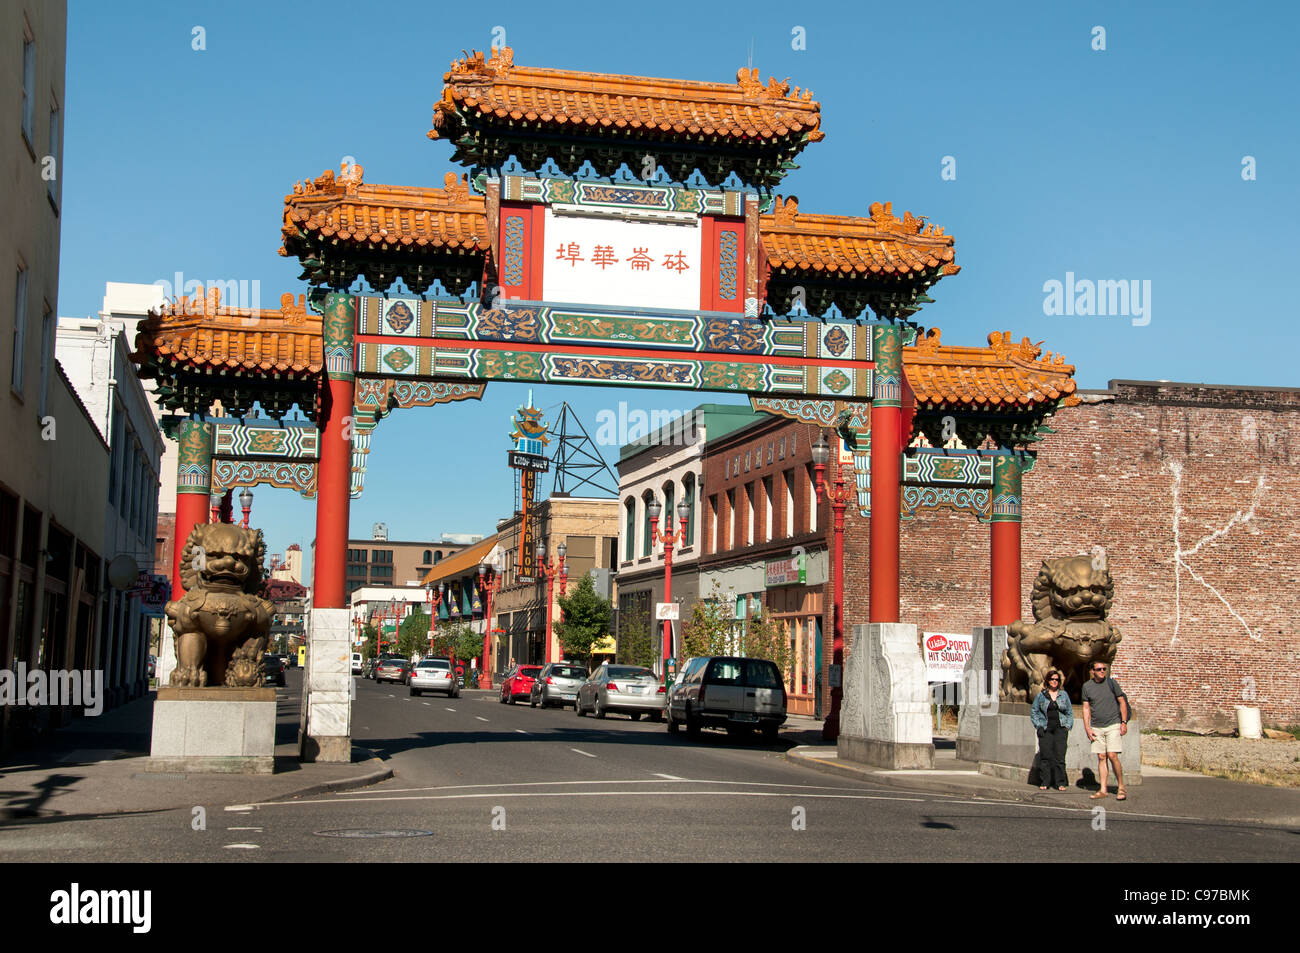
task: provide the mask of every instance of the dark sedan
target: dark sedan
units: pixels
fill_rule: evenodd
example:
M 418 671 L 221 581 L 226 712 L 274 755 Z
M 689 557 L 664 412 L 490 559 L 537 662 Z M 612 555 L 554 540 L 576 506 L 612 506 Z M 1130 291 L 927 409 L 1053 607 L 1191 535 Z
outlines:
M 286 685 L 284 664 L 279 656 L 270 653 L 263 655 L 264 685 L 277 685 L 282 686 Z

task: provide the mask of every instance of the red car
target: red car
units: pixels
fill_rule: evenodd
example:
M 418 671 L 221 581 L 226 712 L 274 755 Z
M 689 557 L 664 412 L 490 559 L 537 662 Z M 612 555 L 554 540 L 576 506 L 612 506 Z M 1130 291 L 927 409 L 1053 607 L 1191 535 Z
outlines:
M 521 665 L 508 672 L 501 686 L 501 693 L 499 701 L 503 704 L 512 704 L 518 699 L 528 699 L 533 683 L 544 667 L 540 665 Z

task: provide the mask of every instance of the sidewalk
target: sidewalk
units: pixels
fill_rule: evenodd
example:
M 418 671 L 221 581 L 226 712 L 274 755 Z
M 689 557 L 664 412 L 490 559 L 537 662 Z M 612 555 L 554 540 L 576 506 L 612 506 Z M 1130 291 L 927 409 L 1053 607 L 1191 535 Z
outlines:
M 934 769 L 890 770 L 839 760 L 835 746 L 825 744 L 820 737 L 821 723 L 810 718 L 790 716 L 781 736 L 799 743 L 785 753 L 788 761 L 811 769 L 904 790 L 1086 810 L 1102 805 L 1111 816 L 1154 816 L 1300 828 L 1300 790 L 1244 783 L 1147 765 L 1142 766 L 1142 783 L 1128 788 L 1128 800 L 1119 802 L 1113 796 L 1093 801 L 1087 796 L 1093 791 L 1075 786 L 1066 792 L 1039 791 L 1037 787 L 980 774 L 975 763 L 957 760 L 954 739 L 937 736 Z
M 150 773 L 145 770 L 151 739 L 154 692 L 97 717 L 81 717 L 38 748 L 10 751 L 0 763 L 0 820 L 84 817 L 110 814 L 155 812 L 183 808 L 285 799 L 296 796 L 362 787 L 388 778 L 393 773 L 379 759 L 354 745 L 352 764 L 300 763 L 297 757 L 299 693 L 292 688 L 277 693 L 276 752 L 275 773 L 268 775 Z

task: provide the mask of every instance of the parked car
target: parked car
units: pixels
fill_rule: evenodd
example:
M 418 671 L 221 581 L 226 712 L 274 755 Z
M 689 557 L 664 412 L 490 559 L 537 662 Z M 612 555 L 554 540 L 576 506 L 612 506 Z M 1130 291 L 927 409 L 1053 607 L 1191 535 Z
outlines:
M 779 668 L 769 660 L 730 657 L 702 657 L 689 660 L 683 668 L 666 707 L 667 729 L 676 734 L 684 724 L 688 735 L 697 736 L 702 726 L 723 728 L 733 735 L 758 729 L 766 741 L 775 741 L 787 715 L 787 696 Z
M 575 702 L 575 713 L 582 717 L 589 710 L 598 718 L 603 718 L 610 712 L 626 713 L 634 720 L 639 720 L 642 714 L 648 714 L 653 722 L 661 720 L 666 697 L 666 690 L 652 670 L 641 666 L 621 665 L 605 663 L 588 677 L 580 687 Z
M 530 689 L 529 703 L 533 707 L 539 706 L 546 708 L 555 705 L 563 706 L 576 703 L 577 692 L 589 674 L 584 665 L 565 662 L 554 662 L 545 666 L 534 681 Z
M 286 686 L 284 666 L 279 656 L 268 653 L 263 655 L 264 681 L 265 685 L 275 684 L 281 686 Z
M 380 662 L 387 658 L 398 657 L 390 653 L 383 653 L 372 657 L 366 661 L 363 672 L 363 676 L 370 679 L 374 679 L 376 670 Z
M 525 699 L 529 697 L 532 685 L 542 669 L 542 665 L 519 665 L 507 672 L 502 684 L 499 701 L 504 704 L 512 704 L 519 699 Z
M 407 658 L 400 656 L 386 656 L 381 658 L 375 670 L 374 678 L 377 683 L 388 681 L 401 683 L 405 682 L 411 665 Z
M 296 668 L 298 663 L 297 660 L 297 652 L 290 652 L 285 656 L 286 660 L 286 668 Z
M 422 659 L 409 671 L 408 681 L 411 696 L 419 696 L 425 691 L 443 691 L 449 697 L 460 697 L 460 688 L 452 672 L 450 659 L 431 657 Z
M 359 675 L 363 672 L 364 664 L 363 657 L 361 653 L 352 653 L 351 658 L 351 673 L 354 675 Z

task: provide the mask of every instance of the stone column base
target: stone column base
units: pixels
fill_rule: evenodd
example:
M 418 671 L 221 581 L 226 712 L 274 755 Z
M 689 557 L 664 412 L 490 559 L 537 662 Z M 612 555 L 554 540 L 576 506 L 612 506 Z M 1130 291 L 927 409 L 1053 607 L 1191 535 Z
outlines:
M 274 688 L 179 688 L 165 687 L 160 689 L 154 706 L 150 756 L 144 768 L 150 772 L 270 774 L 274 769 L 276 705 Z
M 981 716 L 979 770 L 982 774 L 1027 783 L 1037 749 L 1037 736 L 1029 717 L 1029 704 L 1021 702 L 1008 703 L 1003 702 L 996 714 Z M 1067 736 L 1066 769 L 1067 781 L 1072 785 L 1084 779 L 1092 783 L 1097 781 L 1098 756 L 1093 754 L 1079 712 L 1082 706 L 1076 705 L 1074 725 Z M 1123 737 L 1120 763 L 1126 785 L 1141 785 L 1141 726 L 1137 720 L 1130 720 L 1128 733 Z M 1116 783 L 1113 771 L 1108 771 L 1108 784 L 1113 787 Z
M 886 768 L 933 768 L 934 756 L 929 689 L 915 625 L 896 623 L 874 623 L 854 626 L 854 643 L 844 671 L 843 699 L 837 748 L 838 758 Z
M 351 762 L 351 699 L 352 695 L 350 619 L 348 609 L 323 608 L 310 610 L 307 634 L 307 665 L 304 676 L 299 742 L 300 759 L 306 762 Z

